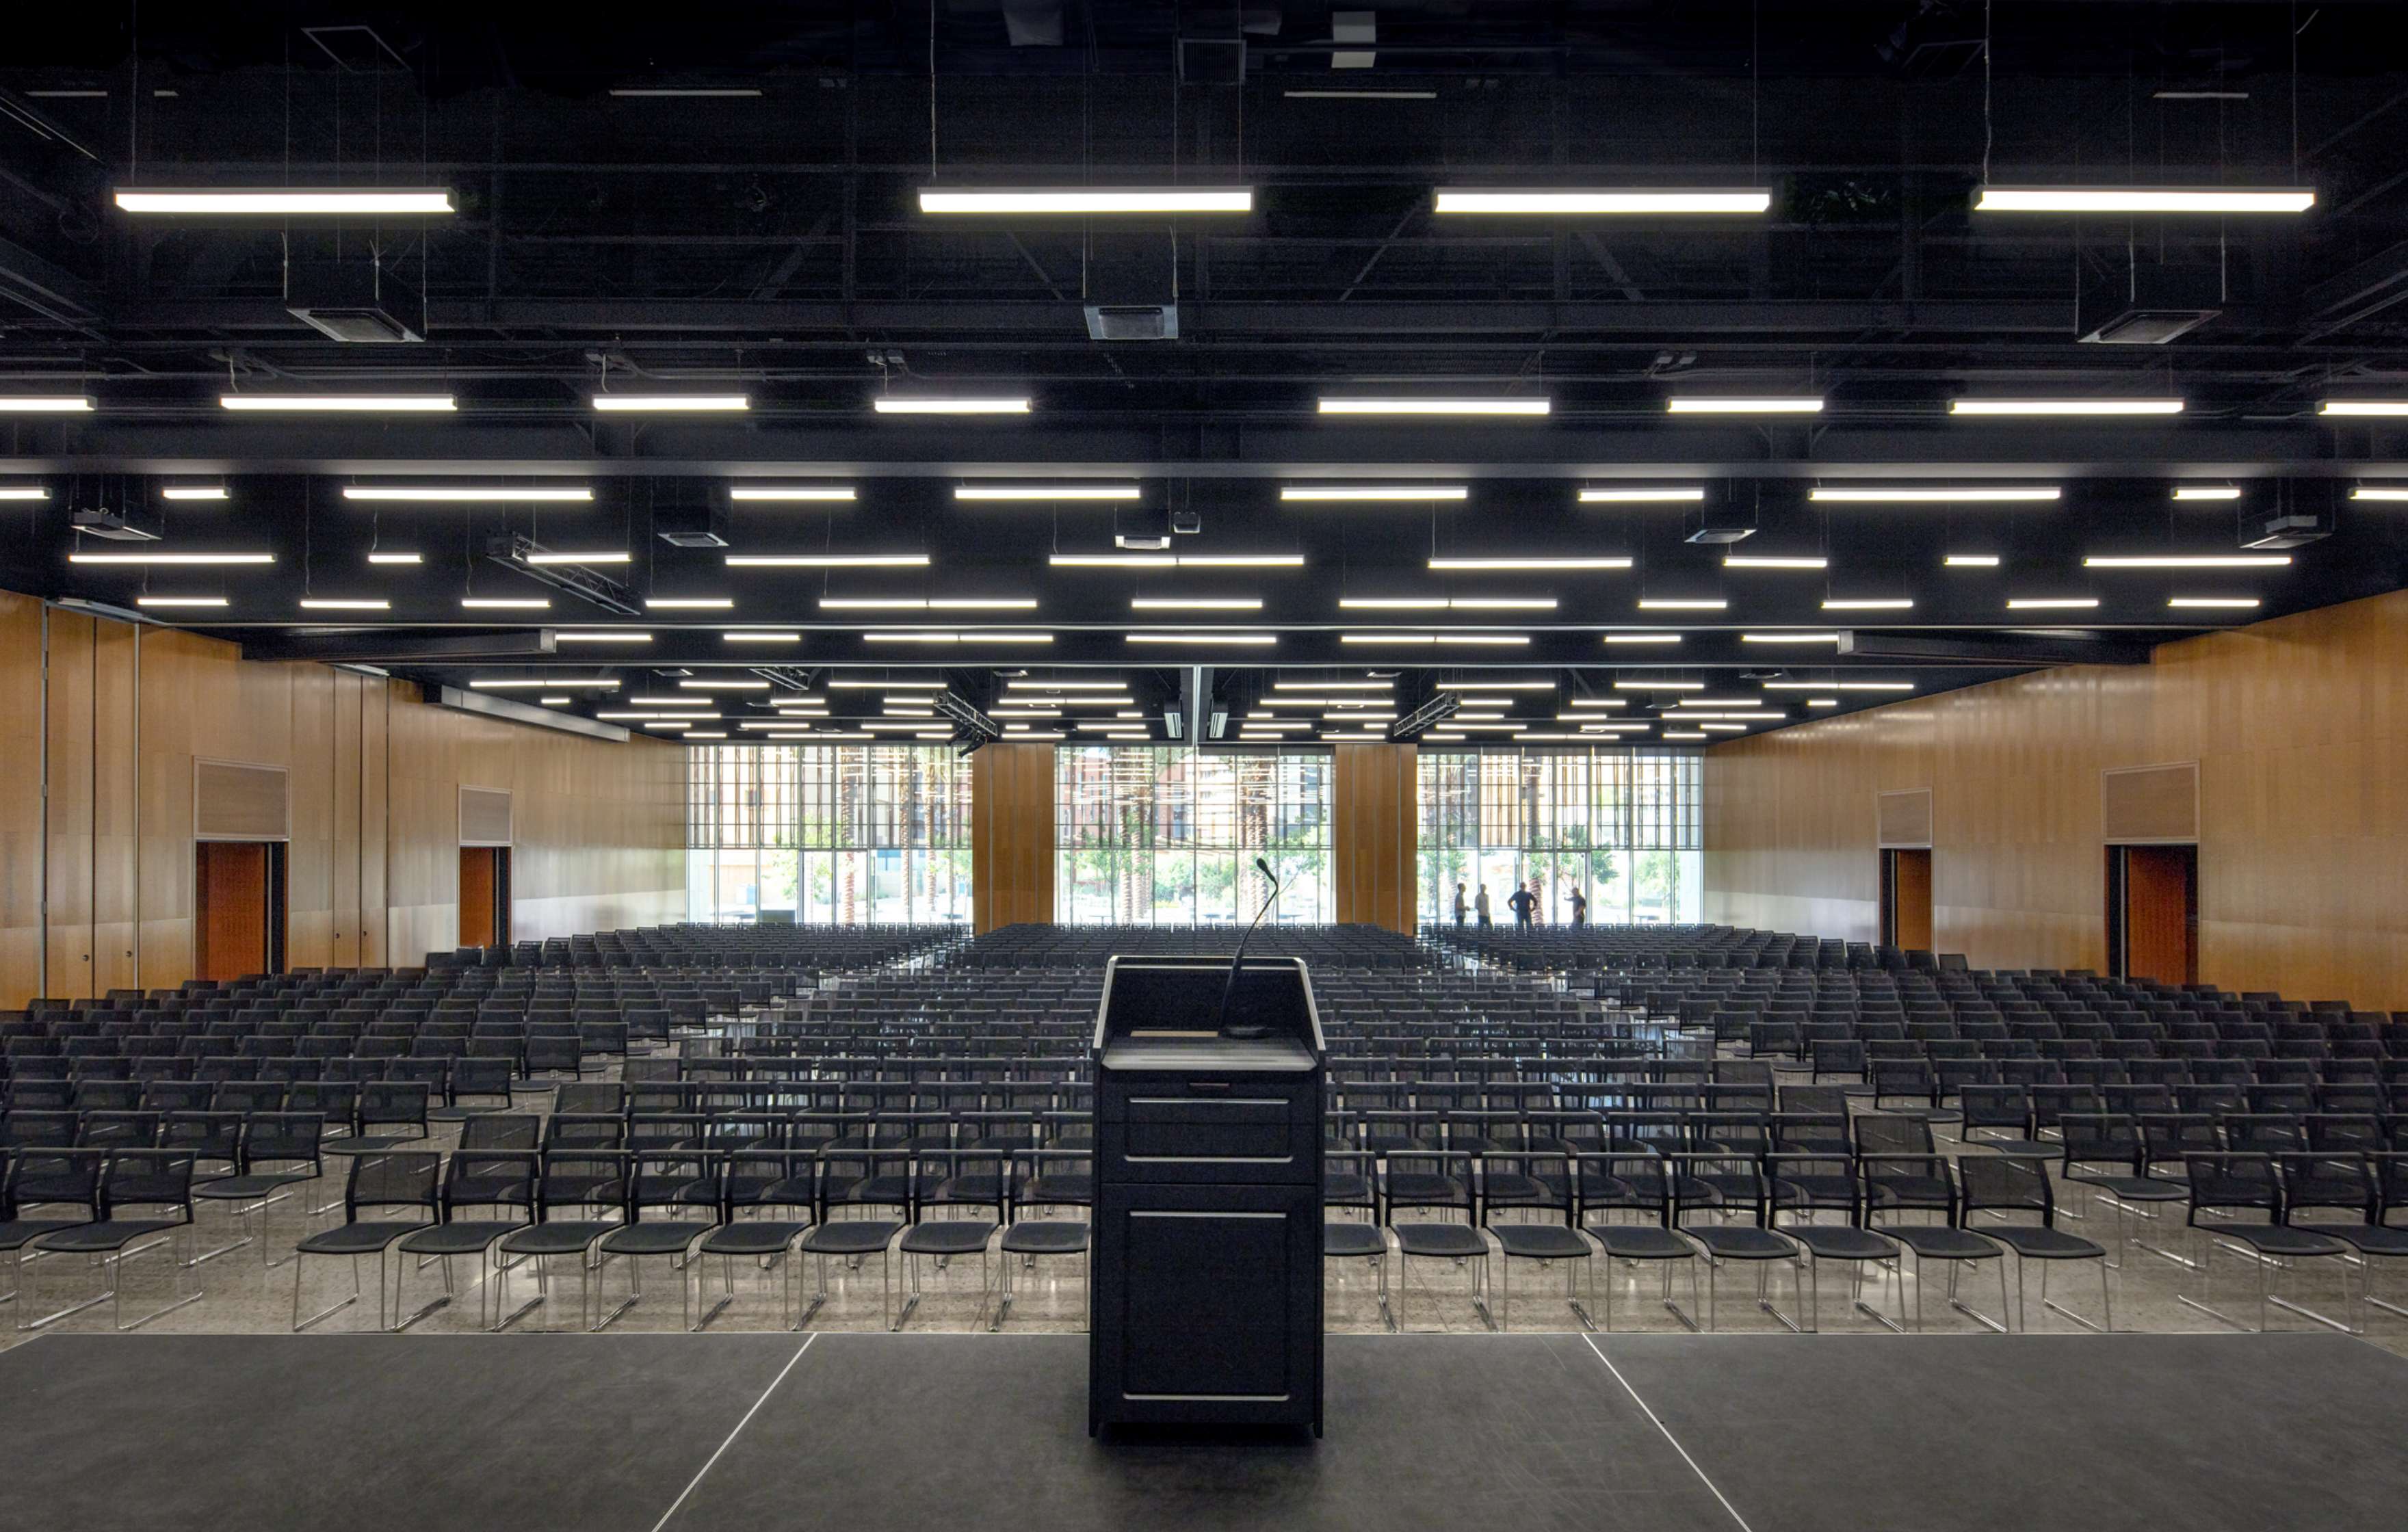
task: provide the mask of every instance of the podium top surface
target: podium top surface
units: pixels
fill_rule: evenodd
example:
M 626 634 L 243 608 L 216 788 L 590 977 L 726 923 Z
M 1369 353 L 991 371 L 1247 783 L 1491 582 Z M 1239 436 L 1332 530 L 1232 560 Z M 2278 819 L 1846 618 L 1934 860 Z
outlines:
M 1092 1045 L 1100 1065 L 1109 1068 L 1310 1070 L 1326 1052 L 1306 964 L 1297 957 L 1248 957 L 1233 981 L 1231 959 L 1211 954 L 1117 954 L 1109 960 Z M 1144 1047 L 1143 1062 L 1122 1062 L 1131 1046 Z
M 1112 1038 L 1097 1059 L 1100 1068 L 1114 1071 L 1141 1071 L 1291 1073 L 1310 1072 L 1316 1065 L 1312 1053 L 1301 1044 L 1290 1038 L 1229 1039 L 1210 1034 L 1197 1037 L 1162 1036 Z

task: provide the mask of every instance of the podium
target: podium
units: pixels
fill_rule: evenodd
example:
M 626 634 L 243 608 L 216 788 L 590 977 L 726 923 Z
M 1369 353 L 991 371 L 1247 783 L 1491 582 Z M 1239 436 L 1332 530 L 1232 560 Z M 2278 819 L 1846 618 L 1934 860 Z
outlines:
M 1096 1109 L 1089 1425 L 1322 1425 L 1322 1216 L 1324 1044 L 1305 963 L 1294 958 L 1248 958 L 1235 986 L 1226 1033 L 1217 1026 L 1230 963 L 1211 956 L 1117 956 L 1109 961 L 1094 1041 Z

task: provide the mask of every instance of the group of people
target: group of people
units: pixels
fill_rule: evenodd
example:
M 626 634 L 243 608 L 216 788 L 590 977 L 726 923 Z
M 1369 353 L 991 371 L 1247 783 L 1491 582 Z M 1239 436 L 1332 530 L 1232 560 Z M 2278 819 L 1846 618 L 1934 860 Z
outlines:
M 1468 916 L 1476 913 L 1478 927 L 1484 929 L 1493 926 L 1491 898 L 1486 884 L 1479 885 L 1476 895 L 1468 900 L 1465 882 L 1457 882 L 1452 909 L 1456 926 L 1466 925 Z M 1526 930 L 1534 925 L 1541 900 L 1541 881 L 1534 878 L 1525 885 L 1518 885 L 1505 901 L 1517 927 Z M 1567 883 L 1571 924 L 1576 927 L 1586 925 L 1588 902 L 1577 882 Z

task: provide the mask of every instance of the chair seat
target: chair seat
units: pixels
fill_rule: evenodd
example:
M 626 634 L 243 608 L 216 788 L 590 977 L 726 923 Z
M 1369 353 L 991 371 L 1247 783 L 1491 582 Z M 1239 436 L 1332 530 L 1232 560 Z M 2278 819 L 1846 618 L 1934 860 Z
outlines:
M 850 1256 L 882 1253 L 886 1250 L 902 1225 L 896 1222 L 882 1220 L 835 1220 L 815 1224 L 803 1238 L 799 1248 L 808 1253 L 828 1255 Z
M 1029 1182 L 1021 1200 L 1030 1204 L 1057 1204 L 1091 1206 L 1094 1198 L 1094 1177 L 1086 1173 L 1065 1173 L 1039 1176 Z M 1369 1194 L 1367 1181 L 1363 1199 L 1368 1205 Z
M 1385 1239 L 1378 1225 L 1348 1221 L 1328 1221 L 1324 1223 L 1323 1252 L 1326 1258 L 1383 1258 L 1388 1253 Z
M 2347 1243 L 2363 1254 L 2390 1257 L 2408 1256 L 2408 1228 L 2366 1224 L 2355 1225 L 2336 1225 L 2330 1231 L 2334 1237 Z
M 995 1222 L 984 1220 L 942 1220 L 914 1224 L 905 1233 L 897 1248 L 905 1253 L 939 1256 L 957 1256 L 983 1253 L 997 1225 Z
M 381 1153 L 422 1143 L 424 1136 L 381 1135 L 353 1135 L 325 1138 L 321 1145 L 321 1153 L 331 1155 L 353 1155 Z
M 48 1235 L 77 1226 L 86 1221 L 64 1219 L 26 1219 L 0 1222 L 0 1252 L 14 1251 Z
M 2104 1248 L 2086 1238 L 2063 1231 L 2038 1225 L 2003 1224 L 1985 1227 L 1978 1232 L 2005 1245 L 2026 1259 L 2053 1260 L 2103 1258 Z
M 36 1249 L 52 1253 L 114 1253 L 147 1237 L 186 1225 L 182 1220 L 150 1219 L 110 1220 L 80 1224 L 39 1237 L 33 1244 Z
M 1969 1145 L 2010 1158 L 2057 1160 L 2063 1155 L 2062 1145 L 2028 1138 L 1970 1138 L 1966 1141 Z
M 1391 1206 L 1422 1205 L 1469 1206 L 1468 1193 L 1462 1182 L 1454 1177 L 1429 1173 L 1406 1172 L 1391 1174 L 1387 1180 L 1387 1196 Z
M 424 1221 L 409 1222 L 355 1222 L 308 1237 L 296 1244 L 296 1251 L 302 1254 L 353 1255 L 378 1253 L 402 1238 L 432 1226 Z
M 1721 1259 L 1744 1261 L 1793 1259 L 1799 1248 L 1780 1233 L 1750 1225 L 1685 1224 L 1683 1231 L 1698 1241 L 1711 1254 Z
M 1084 1221 L 1062 1219 L 1038 1219 L 1016 1222 L 1005 1229 L 1000 1248 L 1006 1253 L 1040 1256 L 1071 1254 L 1085 1251 L 1089 1242 L 1089 1226 Z
M 558 1221 L 523 1227 L 504 1239 L 502 1247 L 508 1253 L 537 1255 L 557 1255 L 582 1252 L 596 1239 L 622 1227 L 618 1223 L 595 1221 Z
M 1413 1257 L 1456 1259 L 1486 1257 L 1489 1249 L 1480 1231 L 1465 1224 L 1446 1223 L 1412 1223 L 1393 1224 L 1399 1253 Z
M 1545 1261 L 1589 1258 L 1592 1249 L 1578 1231 L 1560 1224 L 1503 1222 L 1490 1224 L 1487 1231 L 1496 1238 L 1505 1256 Z
M 2349 1248 L 2331 1234 L 2295 1225 L 2232 1224 L 2209 1226 L 2215 1235 L 2237 1239 L 2262 1255 L 2280 1257 L 2317 1257 L 2342 1254 Z
M 749 1220 L 727 1223 L 710 1230 L 698 1249 L 705 1255 L 760 1257 L 781 1253 L 796 1238 L 812 1226 L 810 1223 L 769 1220 Z
M 1598 1240 L 1607 1257 L 1635 1261 L 1684 1259 L 1694 1257 L 1697 1247 L 1676 1232 L 1657 1224 L 1607 1224 L 1587 1225 L 1587 1233 Z
M 1880 1260 L 1895 1256 L 1898 1247 L 1884 1235 L 1862 1228 L 1838 1224 L 1792 1224 L 1781 1231 L 1805 1248 L 1815 1259 L 1847 1261 Z
M 2186 1201 L 2189 1194 L 2185 1183 L 2157 1178 L 2120 1175 L 2068 1177 L 2069 1181 L 2095 1187 L 2126 1203 L 2167 1203 Z
M 716 1225 L 700 1222 L 670 1220 L 623 1226 L 615 1229 L 603 1238 L 600 1248 L 606 1253 L 642 1256 L 683 1253 L 697 1237 Z
M 317 1179 L 315 1172 L 305 1170 L 255 1173 L 218 1178 L 193 1186 L 193 1195 L 196 1199 L 250 1201 L 267 1196 L 294 1184 Z
M 1370 1178 L 1352 1173 L 1332 1173 L 1325 1175 L 1323 1186 L 1324 1206 L 1369 1207 L 1374 1197 Z
M 519 1222 L 478 1221 L 454 1221 L 412 1233 L 402 1239 L 399 1248 L 413 1254 L 448 1255 L 480 1253 L 497 1240 L 529 1225 Z
M 2003 1257 L 2004 1250 L 2000 1244 L 1973 1231 L 1944 1226 L 1912 1224 L 1884 1225 L 1878 1231 L 1914 1253 L 1917 1257 L 1939 1260 L 1985 1260 Z
M 1914 1176 L 1881 1177 L 1870 1185 L 1870 1202 L 1877 1207 L 1897 1210 L 1908 1209 L 1946 1211 L 1953 1204 L 1949 1182 L 1939 1178 Z

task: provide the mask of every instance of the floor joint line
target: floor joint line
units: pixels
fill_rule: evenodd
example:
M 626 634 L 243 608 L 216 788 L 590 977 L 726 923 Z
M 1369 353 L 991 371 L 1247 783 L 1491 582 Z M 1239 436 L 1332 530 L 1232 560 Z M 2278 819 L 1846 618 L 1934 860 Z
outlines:
M 1754 1532 L 1749 1524 L 1618 1368 L 1598 1345 L 1594 1338 L 1584 1335 L 1582 1339 L 1678 1453 L 1743 1532 Z
M 704 1478 L 818 1339 L 818 1334 L 814 1333 L 807 1338 L 694 1476 L 652 1527 L 651 1532 L 663 1532 Z

